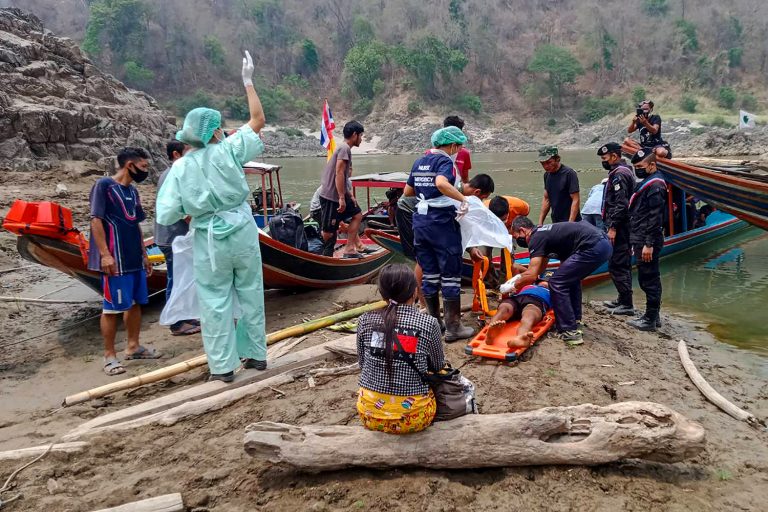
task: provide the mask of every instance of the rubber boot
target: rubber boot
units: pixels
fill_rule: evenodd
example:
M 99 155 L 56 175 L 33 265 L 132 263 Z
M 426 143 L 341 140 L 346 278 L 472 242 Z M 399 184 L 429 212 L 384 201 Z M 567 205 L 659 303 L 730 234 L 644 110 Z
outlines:
M 322 256 L 333 257 L 337 237 L 333 236 L 327 240 L 323 240 L 322 252 Z
M 429 315 L 435 317 L 440 325 L 441 333 L 445 333 L 446 329 L 446 326 L 442 318 L 440 310 L 439 294 L 434 295 L 426 296 L 424 297 L 427 308 Z
M 472 337 L 476 331 L 471 327 L 462 325 L 461 320 L 461 306 L 460 299 L 444 299 L 444 305 L 446 320 L 446 326 L 445 341 L 448 343 Z
M 627 323 L 633 327 L 639 330 L 644 331 L 656 331 L 659 318 L 658 311 L 647 310 L 645 314 L 639 318 L 633 320 L 629 320 Z

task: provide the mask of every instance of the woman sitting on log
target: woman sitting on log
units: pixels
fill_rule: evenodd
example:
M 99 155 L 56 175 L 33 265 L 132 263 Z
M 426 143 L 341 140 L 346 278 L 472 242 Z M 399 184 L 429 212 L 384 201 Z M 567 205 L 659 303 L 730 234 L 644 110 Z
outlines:
M 436 318 L 420 312 L 414 305 L 417 295 L 417 282 L 413 272 L 408 266 L 401 264 L 384 266 L 379 276 L 379 291 L 383 299 L 389 302 L 386 309 L 367 313 L 359 319 L 357 334 L 357 350 L 361 373 L 357 409 L 363 425 L 371 430 L 397 434 L 407 434 L 424 430 L 432 423 L 436 412 L 436 401 L 432 391 L 420 375 L 444 367 L 444 356 L 441 339 L 441 331 Z M 414 363 L 419 372 L 414 371 Z

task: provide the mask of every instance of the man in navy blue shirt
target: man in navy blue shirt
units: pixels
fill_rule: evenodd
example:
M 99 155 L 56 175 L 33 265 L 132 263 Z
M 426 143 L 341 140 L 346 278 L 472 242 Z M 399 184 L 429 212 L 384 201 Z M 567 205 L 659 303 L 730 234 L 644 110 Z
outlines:
M 148 154 L 142 148 L 126 147 L 117 156 L 119 168 L 114 176 L 99 179 L 90 191 L 91 219 L 91 228 L 88 269 L 101 272 L 104 301 L 100 325 L 105 347 L 104 372 L 111 376 L 124 373 L 125 369 L 118 359 L 115 348 L 115 340 L 119 315 L 123 316 L 128 338 L 125 359 L 154 359 L 160 357 L 160 353 L 139 344 L 139 336 L 141 324 L 141 304 L 148 303 L 147 277 L 152 271 L 143 241 L 140 224 L 145 218 L 138 192 L 132 183 L 144 181 L 148 175 Z
M 513 286 L 516 292 L 526 285 L 534 283 L 546 268 L 550 256 L 560 260 L 560 265 L 548 281 L 555 317 L 556 325 L 562 339 L 569 345 L 583 344 L 582 333 L 579 327 L 582 317 L 582 294 L 581 281 L 600 267 L 606 264 L 612 253 L 612 247 L 605 234 L 600 230 L 586 222 L 566 222 L 535 226 L 528 217 L 519 216 L 513 221 L 512 232 L 518 246 L 529 248 L 530 262 L 527 270 L 521 274 Z
M 413 217 L 414 247 L 417 261 L 423 270 L 422 289 L 429 313 L 440 321 L 439 294 L 441 289 L 444 302 L 446 333 L 446 342 L 468 338 L 474 334 L 474 329 L 461 325 L 460 298 L 462 255 L 462 244 L 460 228 L 456 218 L 466 213 L 468 206 L 463 195 L 456 189 L 457 177 L 454 159 L 467 139 L 459 128 L 451 126 L 435 131 L 430 139 L 434 148 L 414 163 L 404 191 L 404 196 L 415 196 L 419 199 Z

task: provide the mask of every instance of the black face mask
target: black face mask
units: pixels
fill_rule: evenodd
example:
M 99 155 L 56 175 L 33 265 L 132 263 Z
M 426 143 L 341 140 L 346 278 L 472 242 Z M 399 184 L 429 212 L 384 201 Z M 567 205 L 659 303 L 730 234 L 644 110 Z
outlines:
M 133 166 L 133 169 L 129 171 L 131 177 L 136 183 L 140 183 L 144 181 L 149 175 L 149 171 L 142 170 L 135 166 Z
M 523 237 L 515 237 L 515 241 L 516 245 L 522 248 L 526 248 L 528 247 L 528 243 L 525 236 L 521 236 Z
M 606 161 L 602 161 L 601 163 L 603 168 L 608 171 L 610 171 L 612 170 L 612 166 Z

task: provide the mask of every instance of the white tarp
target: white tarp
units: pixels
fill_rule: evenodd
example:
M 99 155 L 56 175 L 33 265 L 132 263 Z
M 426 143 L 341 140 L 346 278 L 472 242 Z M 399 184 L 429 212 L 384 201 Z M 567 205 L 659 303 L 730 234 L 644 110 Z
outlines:
M 472 247 L 484 246 L 500 248 L 505 248 L 512 252 L 513 248 L 512 238 L 503 222 L 485 206 L 477 196 L 467 196 L 466 199 L 469 204 L 469 211 L 458 221 L 461 229 L 463 250 Z
M 194 230 L 190 230 L 185 236 L 177 236 L 172 242 L 173 258 L 173 287 L 169 298 L 161 313 L 159 321 L 160 325 L 170 326 L 179 321 L 194 319 L 200 319 L 199 306 L 193 268 L 194 262 Z M 242 315 L 239 304 L 235 295 L 234 306 L 234 318 L 238 318 Z

